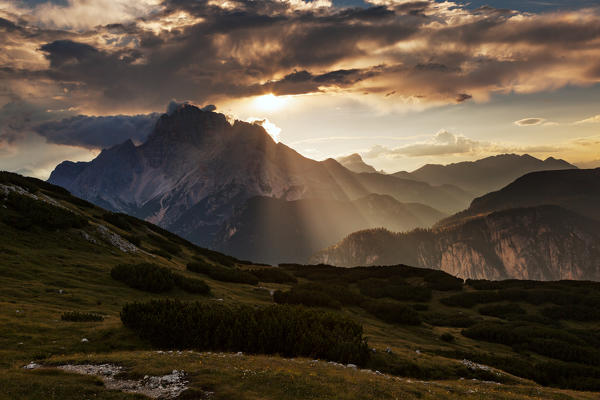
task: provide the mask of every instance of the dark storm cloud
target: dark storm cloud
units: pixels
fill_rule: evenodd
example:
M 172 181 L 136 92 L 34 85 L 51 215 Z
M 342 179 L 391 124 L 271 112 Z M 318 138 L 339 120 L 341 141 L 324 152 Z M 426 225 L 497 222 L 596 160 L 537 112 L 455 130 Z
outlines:
M 123 115 L 99 117 L 81 115 L 56 121 L 43 123 L 34 127 L 36 132 L 47 139 L 51 143 L 69 145 L 92 149 L 100 149 L 107 148 L 131 139 L 135 142 L 143 142 L 151 132 L 159 115 L 153 112 L 153 114 L 128 116 Z
M 23 96 L 33 95 L 57 99 L 67 107 L 74 106 L 104 114 L 130 109 L 144 111 L 160 109 L 172 98 L 186 98 L 198 103 L 263 94 L 298 94 L 340 90 L 378 95 L 389 102 L 413 99 L 426 103 L 458 103 L 471 99 L 485 99 L 493 92 L 533 92 L 572 84 L 585 85 L 597 82 L 600 33 L 600 15 L 597 9 L 534 15 L 487 7 L 468 9 L 450 2 L 375 0 L 369 8 L 316 7 L 317 2 L 261 0 L 165 0 L 160 9 L 128 21 L 90 27 L 84 30 L 50 29 L 4 15 L 0 27 L 0 82 Z

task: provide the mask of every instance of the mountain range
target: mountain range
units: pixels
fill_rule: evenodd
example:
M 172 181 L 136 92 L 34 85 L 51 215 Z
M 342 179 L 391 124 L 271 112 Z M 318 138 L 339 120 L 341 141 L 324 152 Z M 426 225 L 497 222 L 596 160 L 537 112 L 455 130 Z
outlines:
M 501 190 L 476 199 L 468 209 L 441 221 L 432 230 L 417 230 L 406 233 L 393 233 L 383 229 L 356 232 L 337 244 L 314 255 L 312 261 L 344 266 L 405 263 L 439 269 L 464 278 L 558 280 L 563 279 L 600 280 L 600 265 L 597 261 L 600 254 L 600 221 L 598 209 L 600 198 L 600 169 L 590 170 L 566 170 L 537 172 L 526 175 Z
M 51 174 L 49 182 L 62 186 L 75 195 L 111 210 L 124 212 L 157 224 L 198 244 L 215 248 L 222 245 L 222 233 L 217 241 L 216 235 L 226 227 L 229 219 L 242 209 L 248 200 L 257 196 L 268 197 L 284 201 L 315 199 L 326 201 L 353 202 L 348 208 L 371 203 L 354 201 L 373 194 L 388 195 L 387 202 L 397 202 L 394 207 L 403 208 L 402 203 L 422 203 L 432 216 L 421 215 L 415 219 L 430 222 L 445 213 L 455 212 L 466 207 L 472 196 L 459 188 L 449 185 L 432 186 L 426 183 L 375 173 L 354 173 L 331 158 L 321 162 L 305 158 L 284 144 L 274 142 L 260 125 L 237 121 L 232 123 L 222 114 L 183 104 L 162 115 L 146 141 L 138 147 L 130 140 L 102 152 L 91 162 L 62 162 Z M 413 227 L 415 222 L 404 222 L 390 217 L 394 212 L 383 211 L 387 218 L 376 217 L 377 221 L 390 228 Z M 356 218 L 353 228 L 374 226 L 369 222 L 360 225 L 360 215 L 371 215 L 374 211 L 358 210 L 351 218 Z M 244 234 L 241 227 L 233 220 L 229 225 L 237 225 L 235 236 Z M 324 242 L 340 240 L 348 231 L 337 237 L 330 237 Z M 304 207 L 304 203 L 293 203 L 287 207 Z M 342 221 L 331 220 L 332 224 L 343 225 Z
M 510 154 L 502 154 L 481 159 L 476 161 L 462 162 L 445 165 L 433 164 L 428 164 L 412 172 L 401 171 L 391 175 L 406 179 L 412 179 L 428 183 L 432 185 L 451 184 L 478 195 L 483 194 L 500 189 L 523 175 L 532 172 L 545 170 L 576 169 L 577 167 L 563 160 L 550 157 L 544 160 L 538 159 L 527 154 L 522 155 Z

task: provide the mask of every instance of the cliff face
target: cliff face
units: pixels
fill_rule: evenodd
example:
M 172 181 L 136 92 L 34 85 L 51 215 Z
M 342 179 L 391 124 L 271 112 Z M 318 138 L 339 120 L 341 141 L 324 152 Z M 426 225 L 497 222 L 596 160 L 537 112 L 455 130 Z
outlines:
M 338 244 L 316 254 L 311 261 L 343 266 L 401 264 L 438 269 L 463 278 L 484 279 L 509 279 L 556 280 L 565 279 L 588 280 L 600 280 L 600 223 L 583 217 L 555 206 L 542 206 L 534 208 L 515 209 L 492 213 L 452 227 L 398 234 L 382 230 L 363 231 L 351 235 Z

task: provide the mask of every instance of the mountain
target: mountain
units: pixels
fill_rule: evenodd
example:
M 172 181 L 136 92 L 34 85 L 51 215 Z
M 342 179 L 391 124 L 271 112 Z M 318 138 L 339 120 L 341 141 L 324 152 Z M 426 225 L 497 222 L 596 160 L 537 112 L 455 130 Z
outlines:
M 311 262 L 343 266 L 370 265 L 394 265 L 400 263 L 438 269 L 463 278 L 500 280 L 505 279 L 553 280 L 571 279 L 600 281 L 600 221 L 589 219 L 557 206 L 539 206 L 499 211 L 472 218 L 448 227 L 440 227 L 429 230 L 417 230 L 406 233 L 393 233 L 383 229 L 361 231 L 350 235 L 339 243 L 314 255 Z
M 410 173 L 402 171 L 392 175 L 404 179 L 412 179 L 428 183 L 432 185 L 451 184 L 477 194 L 481 194 L 500 189 L 522 175 L 531 172 L 546 170 L 576 169 L 577 167 L 563 160 L 550 157 L 543 161 L 529 155 L 504 154 L 493 156 L 471 162 L 463 162 L 446 165 L 428 164 Z
M 545 171 L 530 173 L 525 175 L 498 191 L 489 193 L 474 200 L 469 208 L 440 222 L 440 226 L 455 224 L 467 218 L 504 209 L 545 205 L 556 205 L 600 221 L 600 168 L 593 169 Z
M 361 173 L 377 173 L 376 169 L 370 165 L 366 164 L 358 153 L 355 153 L 350 155 L 336 158 L 339 163 L 348 169 L 354 172 Z
M 216 236 L 214 248 L 229 254 L 234 254 L 239 257 L 272 264 L 307 261 L 312 254 L 326 246 L 332 245 L 351 233 L 361 229 L 384 227 L 398 231 L 405 231 L 420 227 L 429 227 L 446 215 L 430 207 L 416 203 L 400 203 L 391 196 L 372 194 L 362 198 L 350 201 L 315 199 L 305 199 L 293 201 L 287 201 L 266 197 L 255 197 L 246 202 L 227 222 Z
M 75 195 L 108 209 L 126 213 L 159 225 L 203 246 L 214 246 L 215 236 L 225 225 L 230 217 L 250 199 L 257 196 L 264 196 L 287 201 L 306 199 L 353 201 L 373 193 L 391 196 L 403 203 L 418 202 L 448 213 L 464 209 L 472 197 L 460 189 L 450 185 L 436 186 L 380 174 L 354 173 L 332 159 L 319 162 L 304 157 L 282 143 L 275 143 L 260 125 L 237 121 L 232 123 L 222 114 L 184 104 L 173 108 L 159 118 L 153 131 L 142 145 L 136 146 L 130 140 L 102 152 L 92 161 L 85 163 L 62 162 L 52 173 L 48 180 L 65 188 Z

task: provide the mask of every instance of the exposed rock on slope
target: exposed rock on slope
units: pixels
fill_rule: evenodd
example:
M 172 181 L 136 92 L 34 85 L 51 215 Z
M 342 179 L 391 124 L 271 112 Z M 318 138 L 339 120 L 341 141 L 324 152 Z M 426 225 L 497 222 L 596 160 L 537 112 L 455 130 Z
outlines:
M 426 231 L 418 230 L 407 233 L 393 233 L 383 229 L 369 230 L 354 233 L 339 243 L 314 255 L 311 261 L 343 266 L 404 264 L 439 269 L 462 278 L 489 279 L 523 279 L 546 280 L 574 279 L 581 280 L 600 280 L 600 222 L 586 218 L 557 206 L 538 206 L 540 207 L 505 210 L 474 218 L 461 224 Z

